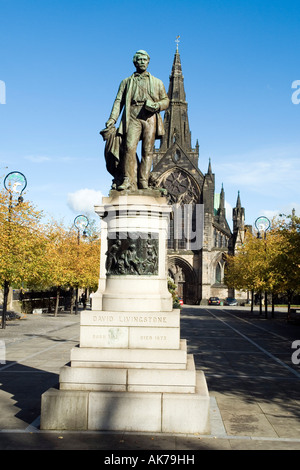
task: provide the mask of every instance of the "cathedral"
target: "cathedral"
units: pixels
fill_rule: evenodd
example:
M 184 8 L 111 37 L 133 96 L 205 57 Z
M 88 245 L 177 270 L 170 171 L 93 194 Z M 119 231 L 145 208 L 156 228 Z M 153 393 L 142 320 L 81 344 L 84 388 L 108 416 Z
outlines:
M 210 297 L 218 297 L 221 301 L 228 297 L 236 296 L 239 301 L 243 298 L 243 294 L 228 289 L 224 282 L 225 254 L 234 254 L 237 246 L 243 242 L 245 227 L 244 221 L 245 211 L 241 205 L 240 194 L 237 195 L 236 205 L 233 209 L 233 228 L 231 229 L 226 219 L 225 202 L 225 195 L 223 186 L 216 194 L 215 189 L 215 178 L 210 160 L 205 174 L 198 168 L 199 152 L 199 145 L 197 140 L 196 147 L 192 147 L 188 115 L 188 105 L 186 99 L 180 56 L 177 46 L 170 77 L 168 93 L 170 104 L 164 115 L 164 125 L 165 133 L 161 140 L 159 149 L 154 149 L 151 179 L 153 185 L 167 190 L 168 203 L 172 205 L 173 215 L 170 225 L 168 240 L 168 268 L 169 276 L 174 280 L 178 287 L 178 294 L 182 297 L 184 304 L 207 304 Z M 196 240 L 188 235 L 201 233 L 201 240 Z

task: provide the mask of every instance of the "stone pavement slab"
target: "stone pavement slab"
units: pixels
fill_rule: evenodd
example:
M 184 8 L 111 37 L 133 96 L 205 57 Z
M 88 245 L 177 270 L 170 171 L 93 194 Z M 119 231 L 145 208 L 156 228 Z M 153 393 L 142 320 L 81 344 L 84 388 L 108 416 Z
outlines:
M 211 435 L 174 435 L 170 434 L 86 432 L 82 433 L 48 432 L 39 430 L 40 398 L 42 393 L 57 384 L 60 367 L 69 362 L 71 349 L 79 342 L 79 315 L 61 314 L 57 317 L 45 315 L 29 315 L 23 320 L 8 321 L 6 329 L 0 331 L 0 339 L 6 343 L 6 363 L 0 365 L 0 449 L 92 449 L 124 451 L 153 450 L 177 451 L 202 450 L 237 450 L 300 449 L 300 369 L 290 362 L 291 342 L 300 336 L 300 329 L 287 324 L 279 317 L 268 322 L 261 320 L 257 315 L 243 310 L 210 309 L 195 306 L 190 308 L 184 307 L 181 313 L 181 336 L 188 341 L 188 352 L 195 355 L 196 368 L 205 370 L 211 401 Z

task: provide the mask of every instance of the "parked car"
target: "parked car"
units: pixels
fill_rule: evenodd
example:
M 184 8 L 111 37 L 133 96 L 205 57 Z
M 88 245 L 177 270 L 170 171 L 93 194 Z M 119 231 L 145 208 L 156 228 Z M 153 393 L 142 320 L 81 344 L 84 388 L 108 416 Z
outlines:
M 210 297 L 208 301 L 208 304 L 211 305 L 220 305 L 220 299 L 217 297 Z
M 231 306 L 238 306 L 238 303 L 236 299 L 234 298 L 226 298 L 224 304 L 224 305 Z

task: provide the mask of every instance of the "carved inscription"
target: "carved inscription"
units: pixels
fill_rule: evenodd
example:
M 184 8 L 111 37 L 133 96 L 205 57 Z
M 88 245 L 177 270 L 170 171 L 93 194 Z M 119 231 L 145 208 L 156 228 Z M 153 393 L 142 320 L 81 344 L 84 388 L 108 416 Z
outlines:
M 82 327 L 81 338 L 81 344 L 87 347 L 91 346 L 100 347 L 128 347 L 128 328 L 109 327 L 103 326 L 94 328 L 92 327 Z
M 133 315 L 119 314 L 117 318 L 112 315 L 101 315 L 93 315 L 93 322 L 99 324 L 103 324 L 116 323 L 117 320 L 121 325 L 123 324 L 127 326 L 130 324 L 134 325 L 143 324 L 153 325 L 154 324 L 158 324 L 162 325 L 167 323 L 167 316 L 149 316 Z
M 159 341 L 165 341 L 167 340 L 167 336 L 159 335 L 151 336 L 153 335 L 149 335 L 147 336 L 142 336 L 139 338 L 143 341 L 154 341 L 152 340 Z

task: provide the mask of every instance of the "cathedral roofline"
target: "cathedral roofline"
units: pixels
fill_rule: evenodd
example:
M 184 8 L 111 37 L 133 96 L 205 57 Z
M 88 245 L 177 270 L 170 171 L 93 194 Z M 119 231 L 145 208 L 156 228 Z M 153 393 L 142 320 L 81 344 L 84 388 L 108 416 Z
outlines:
M 188 151 L 182 146 L 180 142 L 175 141 L 171 147 L 165 152 L 161 152 L 160 149 L 155 149 L 154 154 L 163 153 L 167 158 L 168 154 L 172 159 L 175 165 L 184 169 L 186 165 L 181 164 L 182 161 L 187 160 L 190 165 L 198 172 L 202 180 L 205 177 L 203 173 L 192 159 L 189 153 L 195 154 L 197 158 L 197 164 L 198 162 L 198 155 L 197 150 L 193 149 Z M 164 159 L 160 159 L 157 163 L 154 162 L 152 171 L 155 172 L 159 171 L 160 167 L 164 165 Z M 180 150 L 184 155 L 184 159 L 181 157 L 179 161 L 174 161 L 171 155 L 176 154 L 176 149 Z

